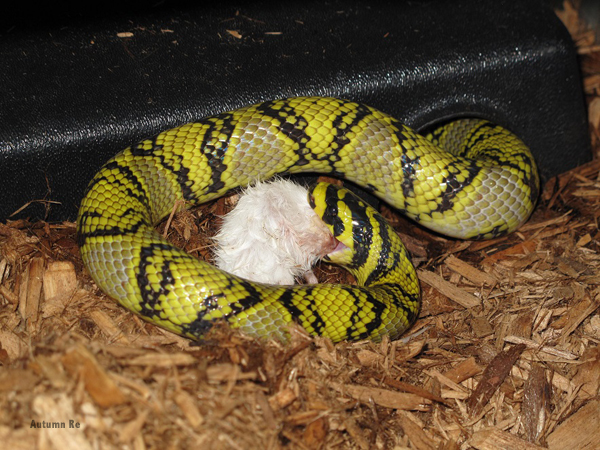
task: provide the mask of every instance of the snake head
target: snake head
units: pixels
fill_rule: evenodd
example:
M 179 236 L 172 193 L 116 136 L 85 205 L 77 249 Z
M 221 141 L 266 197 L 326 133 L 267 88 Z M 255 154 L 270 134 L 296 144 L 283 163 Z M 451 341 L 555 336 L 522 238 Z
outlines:
M 352 272 L 359 284 L 363 285 L 375 282 L 383 283 L 406 279 L 408 272 L 414 273 L 410 258 L 398 235 L 381 214 L 349 190 L 327 183 L 317 183 L 309 192 L 309 204 L 337 241 L 335 248 L 322 259 L 341 266 Z M 401 282 L 414 288 L 416 276 L 411 280 Z
M 323 258 L 324 260 L 352 269 L 357 257 L 369 252 L 368 245 L 374 232 L 366 209 L 374 210 L 348 189 L 324 182 L 319 182 L 309 190 L 309 204 L 330 231 L 336 242 L 334 249 Z

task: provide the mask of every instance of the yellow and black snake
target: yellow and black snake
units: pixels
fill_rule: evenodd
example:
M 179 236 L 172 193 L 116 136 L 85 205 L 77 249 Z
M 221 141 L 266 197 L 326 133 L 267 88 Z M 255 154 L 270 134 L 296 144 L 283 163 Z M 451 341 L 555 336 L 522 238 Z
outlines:
M 332 98 L 301 97 L 270 101 L 207 118 L 172 129 L 127 148 L 105 164 L 89 184 L 78 215 L 78 240 L 84 264 L 99 287 L 122 305 L 157 325 L 185 336 L 200 340 L 218 319 L 251 334 L 285 339 L 288 324 L 296 321 L 311 334 L 327 336 L 334 340 L 380 339 L 384 334 L 394 338 L 404 332 L 419 314 L 420 295 L 418 279 L 402 243 L 378 213 L 346 190 L 319 183 L 310 193 L 310 203 L 344 247 L 327 258 L 350 268 L 357 277 L 358 286 L 318 284 L 286 287 L 257 284 L 223 272 L 169 244 L 153 227 L 170 212 L 178 199 L 192 205 L 218 198 L 232 189 L 277 175 L 313 172 L 351 180 L 426 227 L 452 237 L 472 239 L 496 237 L 514 230 L 528 218 L 535 204 L 539 188 L 537 170 L 529 149 L 509 131 L 483 120 L 463 119 L 441 126 L 424 138 L 387 114 L 365 105 Z

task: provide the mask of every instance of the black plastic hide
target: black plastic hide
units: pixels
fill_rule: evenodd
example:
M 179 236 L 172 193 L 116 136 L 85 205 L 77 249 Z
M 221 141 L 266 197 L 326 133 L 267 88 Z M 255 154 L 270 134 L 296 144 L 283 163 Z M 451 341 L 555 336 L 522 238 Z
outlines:
M 570 37 L 551 9 L 535 1 L 464 0 L 398 1 L 392 2 L 334 1 L 237 4 L 215 2 L 216 7 L 198 6 L 200 2 L 163 2 L 160 6 L 71 14 L 67 10 L 50 15 L 47 21 L 39 14 L 32 20 L 4 16 L 0 36 L 0 222 L 31 200 L 53 200 L 59 205 L 33 202 L 15 217 L 73 219 L 89 179 L 108 158 L 134 142 L 186 122 L 253 103 L 281 97 L 313 95 L 333 96 L 367 103 L 397 117 L 418 130 L 457 115 L 485 117 L 509 128 L 531 146 L 545 179 L 590 159 L 589 139 L 576 56 Z

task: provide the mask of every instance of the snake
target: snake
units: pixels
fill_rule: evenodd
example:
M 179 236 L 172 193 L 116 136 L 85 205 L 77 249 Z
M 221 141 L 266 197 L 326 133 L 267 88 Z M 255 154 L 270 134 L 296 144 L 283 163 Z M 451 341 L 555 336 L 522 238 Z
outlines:
M 334 342 L 400 337 L 418 317 L 421 303 L 420 283 L 410 257 L 395 231 L 374 208 L 344 188 L 321 182 L 311 188 L 307 200 L 340 244 L 323 259 L 346 267 L 356 277 L 356 284 L 326 284 L 279 286 L 256 283 L 220 270 L 174 246 L 158 233 L 155 227 L 181 203 L 188 207 L 214 200 L 238 188 L 276 176 L 312 173 L 350 181 L 426 228 L 454 239 L 492 239 L 514 231 L 531 216 L 539 191 L 539 175 L 531 152 L 521 139 L 504 127 L 480 118 L 462 118 L 446 122 L 421 135 L 392 116 L 362 103 L 327 97 L 295 97 L 267 101 L 211 116 L 170 129 L 130 146 L 105 163 L 88 184 L 77 216 L 77 240 L 85 267 L 100 290 L 143 319 L 182 336 L 202 342 L 216 323 L 224 323 L 252 336 L 287 340 L 295 323 L 311 335 L 329 338 Z

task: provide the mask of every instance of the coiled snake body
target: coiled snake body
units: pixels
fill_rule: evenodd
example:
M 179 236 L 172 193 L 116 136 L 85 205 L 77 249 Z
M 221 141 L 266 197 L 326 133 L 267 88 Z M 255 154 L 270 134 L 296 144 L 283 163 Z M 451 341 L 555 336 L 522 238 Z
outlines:
M 378 213 L 345 190 L 319 183 L 311 192 L 309 202 L 342 244 L 341 249 L 326 258 L 346 266 L 355 273 L 359 286 L 331 285 L 270 286 L 254 283 L 223 272 L 171 245 L 155 231 L 154 226 L 169 213 L 178 199 L 194 205 L 214 199 L 237 187 L 280 174 L 315 172 L 351 180 L 428 228 L 453 237 L 473 239 L 495 237 L 514 230 L 527 219 L 533 209 L 539 189 L 537 170 L 529 149 L 511 132 L 482 120 L 465 119 L 452 122 L 423 137 L 390 116 L 366 105 L 330 98 L 306 97 L 271 101 L 210 117 L 168 131 L 129 147 L 106 163 L 90 182 L 78 215 L 78 240 L 84 264 L 99 287 L 125 307 L 161 327 L 192 338 L 201 339 L 216 320 L 223 320 L 253 335 L 286 338 L 286 325 L 295 321 L 312 334 L 328 336 L 335 341 L 400 336 L 417 317 L 420 303 L 419 282 L 402 243 Z

